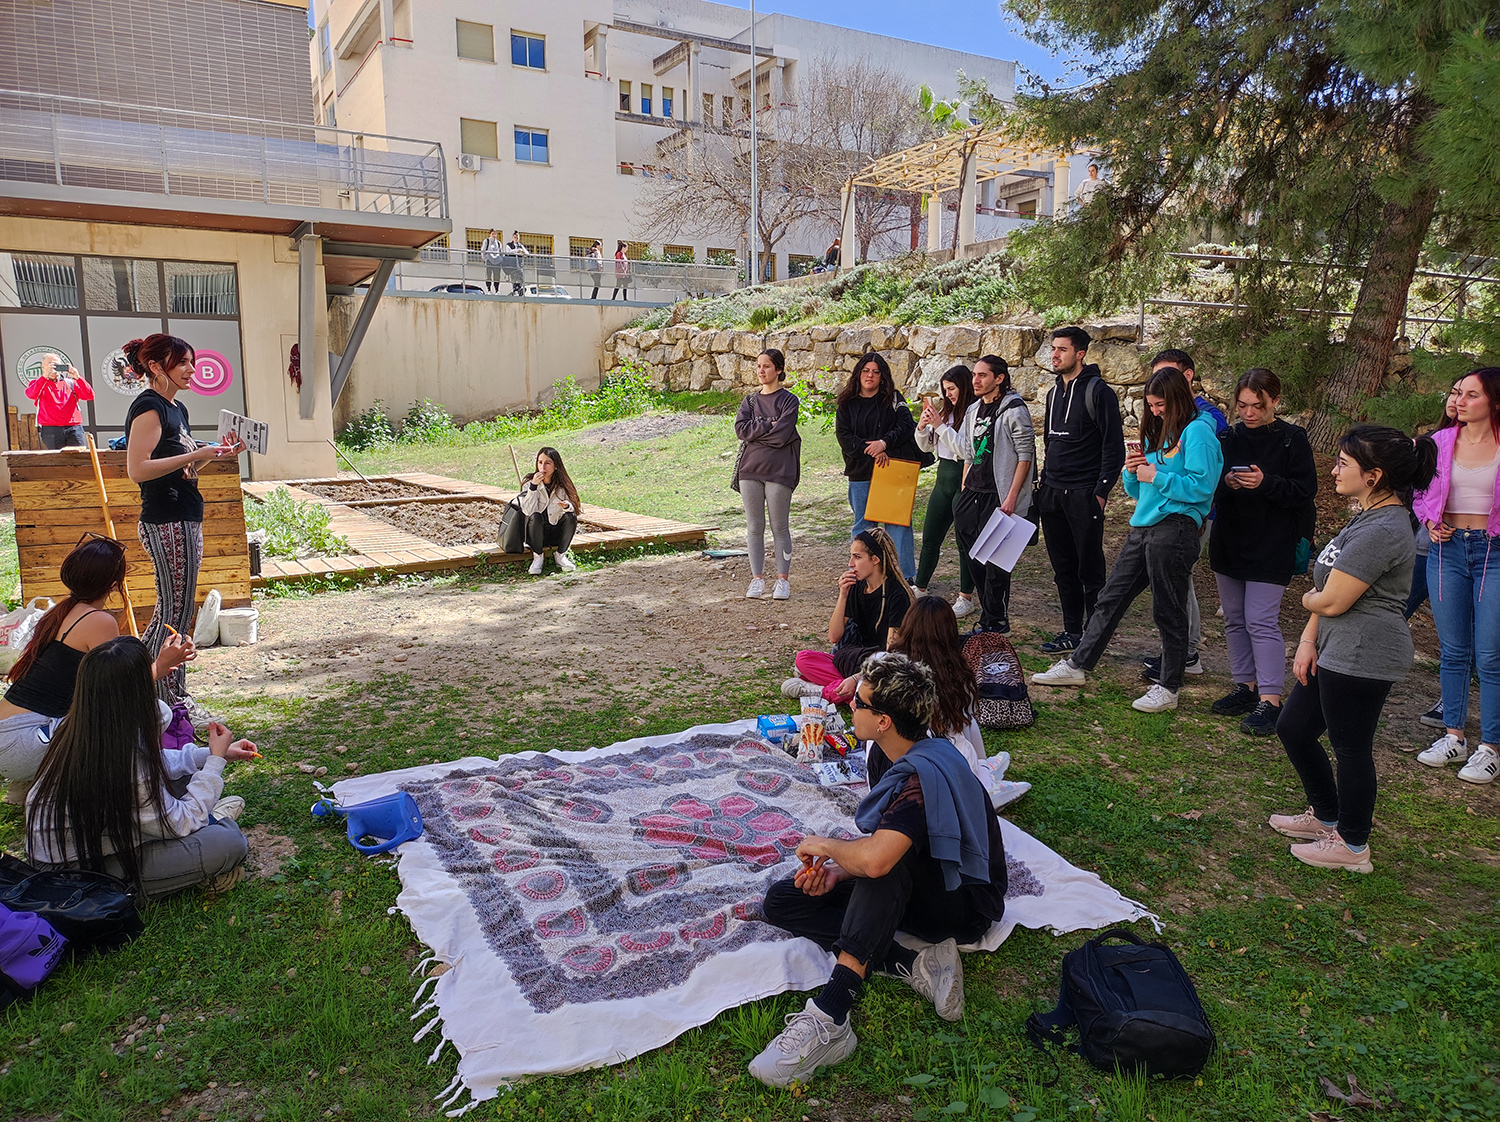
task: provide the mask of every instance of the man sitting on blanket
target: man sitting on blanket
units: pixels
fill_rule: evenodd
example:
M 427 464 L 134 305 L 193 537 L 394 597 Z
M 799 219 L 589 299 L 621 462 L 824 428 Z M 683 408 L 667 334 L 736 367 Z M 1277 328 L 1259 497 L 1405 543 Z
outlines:
M 765 920 L 838 954 L 829 983 L 749 1065 L 749 1073 L 774 1088 L 808 1079 L 816 1069 L 845 1060 L 858 1045 L 849 1016 L 860 987 L 872 968 L 900 979 L 934 1003 L 938 1016 L 953 1022 L 963 1017 L 963 982 L 957 944 L 977 942 L 1003 913 L 1007 879 L 999 821 L 983 788 L 952 742 L 926 735 L 937 701 L 931 668 L 899 654 L 880 653 L 866 660 L 852 703 L 855 736 L 875 743 L 870 760 L 871 791 L 856 810 L 855 824 L 867 835 L 853 841 L 811 836 L 798 846 L 802 870 L 771 885 L 763 905 Z M 898 929 L 932 943 L 918 953 L 892 938 Z

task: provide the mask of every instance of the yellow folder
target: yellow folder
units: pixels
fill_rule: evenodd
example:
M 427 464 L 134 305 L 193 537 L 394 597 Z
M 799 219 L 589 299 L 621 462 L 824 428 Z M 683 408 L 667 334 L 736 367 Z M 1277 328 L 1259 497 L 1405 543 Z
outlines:
M 911 525 L 920 466 L 919 462 L 891 459 L 884 468 L 876 464 L 873 470 L 865 513 L 866 521 L 905 526 Z

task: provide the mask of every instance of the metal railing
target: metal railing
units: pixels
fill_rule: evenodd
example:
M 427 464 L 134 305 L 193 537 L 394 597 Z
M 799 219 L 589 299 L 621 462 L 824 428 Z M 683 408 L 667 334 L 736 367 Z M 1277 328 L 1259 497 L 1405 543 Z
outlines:
M 223 199 L 434 218 L 448 218 L 447 183 L 440 143 L 329 128 L 0 89 L 0 181 L 128 191 L 165 196 Z
M 421 251 L 420 261 L 399 263 L 391 280 L 397 291 L 451 291 L 457 293 L 485 293 L 488 283 L 497 286 L 499 295 L 562 299 L 591 298 L 596 286 L 602 300 L 623 289 L 631 301 L 670 303 L 683 298 L 726 294 L 740 286 L 738 265 L 605 260 L 591 263 L 587 257 L 505 254 L 500 257 L 493 274 L 480 252 L 428 246 Z

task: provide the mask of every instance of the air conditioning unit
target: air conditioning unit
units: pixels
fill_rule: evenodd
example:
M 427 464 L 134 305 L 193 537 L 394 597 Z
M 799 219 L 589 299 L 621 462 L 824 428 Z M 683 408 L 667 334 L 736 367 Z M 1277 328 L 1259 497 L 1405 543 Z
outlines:
M 480 171 L 482 166 L 482 157 L 472 154 L 460 154 L 458 158 L 460 170 L 476 172 Z

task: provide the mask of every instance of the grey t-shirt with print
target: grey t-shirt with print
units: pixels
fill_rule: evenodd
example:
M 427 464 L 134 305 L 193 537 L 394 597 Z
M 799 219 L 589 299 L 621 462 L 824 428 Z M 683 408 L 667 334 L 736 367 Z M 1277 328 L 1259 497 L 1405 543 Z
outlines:
M 1403 680 L 1413 663 L 1414 651 L 1410 630 L 1402 615 L 1410 591 L 1416 552 L 1408 511 L 1403 505 L 1394 504 L 1357 514 L 1320 552 L 1313 567 L 1313 586 L 1321 592 L 1334 569 L 1370 586 L 1343 615 L 1319 618 L 1317 639 L 1318 665 L 1338 673 L 1384 681 Z

